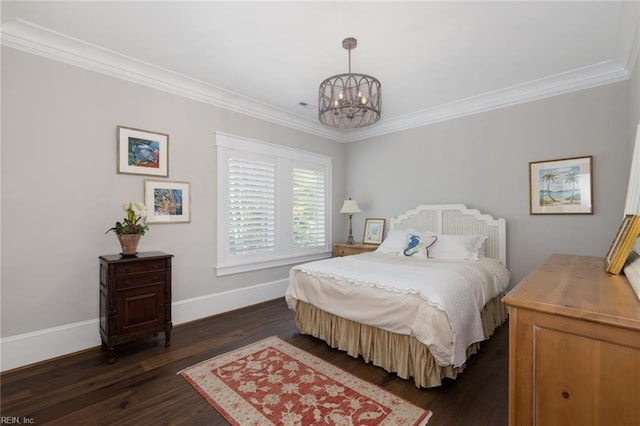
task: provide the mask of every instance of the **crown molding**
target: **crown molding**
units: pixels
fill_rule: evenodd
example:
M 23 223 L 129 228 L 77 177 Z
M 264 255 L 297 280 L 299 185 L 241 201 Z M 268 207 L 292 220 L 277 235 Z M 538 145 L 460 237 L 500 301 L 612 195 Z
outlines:
M 565 73 L 486 93 L 409 114 L 383 121 L 378 125 L 364 129 L 356 135 L 357 139 L 347 140 L 348 142 L 415 128 L 453 119 L 520 104 L 595 87 L 628 79 L 630 75 L 629 71 L 619 64 L 608 62 L 591 66 Z
M 3 24 L 0 35 L 2 45 L 86 69 L 219 107 L 329 139 L 338 140 L 342 137 L 339 131 L 328 128 L 309 118 L 297 115 L 187 76 L 118 53 L 68 36 L 20 19 Z
M 622 14 L 615 61 L 604 62 L 537 80 L 482 94 L 397 117 L 385 119 L 370 127 L 345 131 L 330 129 L 316 121 L 189 77 L 68 36 L 20 19 L 5 23 L 1 28 L 0 39 L 2 45 L 177 95 L 335 141 L 346 143 L 411 129 L 466 116 L 616 82 L 629 78 L 639 50 L 638 20 L 634 19 L 640 12 L 629 5 L 626 12 Z

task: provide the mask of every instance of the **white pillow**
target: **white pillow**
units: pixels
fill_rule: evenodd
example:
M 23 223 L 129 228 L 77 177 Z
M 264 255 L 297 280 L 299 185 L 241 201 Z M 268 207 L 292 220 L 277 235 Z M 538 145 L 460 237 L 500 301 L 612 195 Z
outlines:
M 436 242 L 429 248 L 428 252 L 429 258 L 444 259 L 459 259 L 479 261 L 479 252 L 487 237 L 478 235 L 461 235 L 439 234 Z
M 436 241 L 438 237 L 431 233 L 424 234 L 412 233 L 408 233 L 405 244 L 401 252 L 398 253 L 398 256 L 402 256 L 418 258 L 428 258 L 428 250 Z
M 381 244 L 375 251 L 382 253 L 398 253 L 402 251 L 405 245 L 407 238 L 408 233 L 412 231 L 406 230 L 391 230 Z

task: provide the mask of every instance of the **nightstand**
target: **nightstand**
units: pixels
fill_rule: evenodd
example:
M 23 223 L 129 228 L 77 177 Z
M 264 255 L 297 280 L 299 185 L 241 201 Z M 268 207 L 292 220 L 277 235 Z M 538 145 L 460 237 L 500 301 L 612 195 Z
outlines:
M 356 243 L 352 244 L 342 243 L 336 243 L 333 247 L 333 257 L 340 257 L 359 254 L 373 251 L 377 249 L 379 245 L 375 244 L 368 244 Z
M 107 360 L 110 364 L 114 362 L 114 349 L 116 345 L 151 334 L 156 335 L 163 331 L 165 335 L 165 346 L 170 346 L 171 318 L 171 261 L 172 255 L 160 252 L 146 252 L 131 256 L 112 255 L 100 256 L 100 332 L 102 343 L 102 348 L 108 352 Z

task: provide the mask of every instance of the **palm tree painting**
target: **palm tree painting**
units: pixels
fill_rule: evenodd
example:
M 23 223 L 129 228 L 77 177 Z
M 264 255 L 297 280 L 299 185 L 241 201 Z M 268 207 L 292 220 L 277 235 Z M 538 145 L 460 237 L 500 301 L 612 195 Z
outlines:
M 585 157 L 536 162 L 530 163 L 531 203 L 531 214 L 581 213 L 592 214 L 593 210 L 591 202 L 592 196 L 592 156 Z
M 540 204 L 543 206 L 548 206 L 580 204 L 580 193 L 579 184 L 581 177 L 580 170 L 580 166 L 572 166 L 570 167 L 563 167 L 544 169 L 540 171 Z

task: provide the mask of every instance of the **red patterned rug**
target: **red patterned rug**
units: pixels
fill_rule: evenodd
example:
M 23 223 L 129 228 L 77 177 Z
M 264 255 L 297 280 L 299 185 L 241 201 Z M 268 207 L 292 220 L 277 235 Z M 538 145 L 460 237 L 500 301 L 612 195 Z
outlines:
M 432 413 L 428 410 L 419 408 L 379 387 L 360 379 L 337 367 L 287 343 L 275 336 L 197 364 L 178 373 L 190 384 L 220 413 L 233 425 L 254 425 L 426 425 Z

